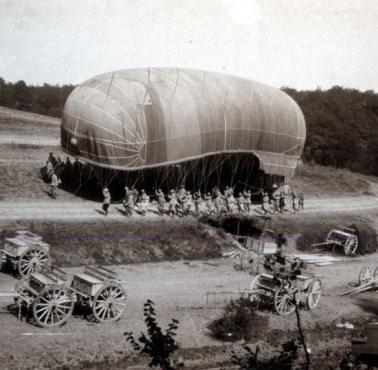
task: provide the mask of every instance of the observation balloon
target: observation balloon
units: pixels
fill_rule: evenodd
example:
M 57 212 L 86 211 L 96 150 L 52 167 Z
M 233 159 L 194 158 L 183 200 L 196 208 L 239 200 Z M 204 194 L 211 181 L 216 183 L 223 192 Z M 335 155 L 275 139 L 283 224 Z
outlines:
M 211 160 L 210 166 L 220 165 L 216 158 L 241 154 L 244 158 L 255 157 L 259 158 L 259 168 L 267 174 L 286 176 L 292 175 L 302 154 L 306 133 L 304 117 L 298 105 L 283 91 L 249 80 L 228 75 L 197 70 L 166 68 L 124 70 L 108 73 L 95 77 L 79 85 L 70 95 L 65 104 L 61 129 L 61 145 L 66 152 L 86 162 L 99 167 L 130 172 L 181 165 Z

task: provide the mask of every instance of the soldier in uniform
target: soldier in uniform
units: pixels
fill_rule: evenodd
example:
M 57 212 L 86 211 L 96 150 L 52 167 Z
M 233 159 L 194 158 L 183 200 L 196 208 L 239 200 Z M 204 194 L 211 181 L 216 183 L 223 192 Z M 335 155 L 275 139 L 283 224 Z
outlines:
M 185 210 L 184 210 L 186 215 L 190 215 L 191 214 L 193 199 L 193 197 L 190 191 L 187 191 L 186 194 L 186 205 Z
M 303 211 L 304 209 L 304 195 L 302 191 L 299 195 L 298 209 L 299 211 Z
M 240 192 L 237 198 L 237 205 L 239 213 L 244 213 L 245 209 L 245 206 L 246 200 L 241 192 Z
M 58 178 L 56 174 L 53 172 L 52 171 L 51 180 L 51 184 L 50 182 L 51 190 L 51 195 L 53 199 L 56 199 L 57 195 L 58 182 Z
M 292 204 L 293 212 L 295 213 L 299 211 L 299 199 L 297 194 L 295 190 L 293 190 L 292 195 Z
M 106 216 L 108 215 L 108 211 L 110 204 L 111 200 L 111 196 L 109 191 L 108 188 L 104 188 L 103 191 L 103 198 L 104 196 L 102 208 Z
M 124 206 L 127 214 L 128 216 L 132 216 L 134 211 L 135 204 L 134 199 L 134 192 L 129 190 L 127 186 L 125 188 L 125 197 L 123 203 Z
M 218 191 L 217 190 L 216 195 L 214 202 L 215 208 L 218 215 L 220 215 L 224 213 L 226 213 L 226 211 L 224 207 L 224 204 L 223 197 L 220 191 Z
M 226 198 L 226 202 L 228 210 L 228 212 L 233 213 L 235 206 L 236 201 L 235 200 L 233 190 L 231 187 L 228 193 L 228 197 Z
M 146 215 L 149 204 L 149 197 L 146 193 L 144 189 L 142 189 L 141 192 L 139 207 L 141 213 L 144 217 Z
M 168 195 L 169 207 L 169 215 L 173 218 L 177 211 L 177 200 L 175 192 L 173 189 L 171 189 Z
M 158 210 L 160 215 L 163 216 L 165 211 L 165 196 L 162 190 L 163 189 L 158 189 L 158 191 L 156 193 L 158 204 Z
M 194 199 L 195 209 L 196 215 L 199 216 L 200 212 L 200 211 L 202 200 L 201 192 L 199 191 L 197 191 L 194 195 Z
M 46 161 L 46 171 L 47 179 L 50 180 L 51 180 L 52 175 L 54 172 L 54 168 L 51 161 L 47 160 L 49 161 Z
M 267 192 L 262 191 L 262 209 L 264 212 L 264 214 L 270 213 L 269 200 L 269 196 Z
M 252 194 L 250 190 L 249 190 L 244 194 L 245 200 L 245 209 L 248 215 L 250 213 L 250 209 L 252 204 L 251 197 Z
M 207 194 L 206 192 L 205 198 L 206 212 L 208 215 L 212 215 L 214 212 L 214 208 L 211 194 L 208 192 Z

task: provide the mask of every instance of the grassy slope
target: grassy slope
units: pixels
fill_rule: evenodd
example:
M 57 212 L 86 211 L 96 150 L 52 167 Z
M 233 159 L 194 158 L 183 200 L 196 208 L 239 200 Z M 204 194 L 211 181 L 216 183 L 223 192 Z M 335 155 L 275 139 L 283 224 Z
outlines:
M 87 221 L 79 223 L 67 222 L 13 221 L 0 221 L 0 240 L 7 236 L 11 236 L 17 230 L 29 230 L 43 236 L 44 240 L 51 245 L 51 255 L 56 264 L 62 266 L 73 266 L 85 264 L 110 264 L 152 262 L 167 260 L 216 258 L 221 256 L 221 249 L 227 246 L 221 232 L 194 220 L 187 220 L 184 224 L 179 220 L 130 220 L 126 222 L 116 221 Z
M 298 190 L 302 191 L 307 197 L 312 196 L 319 197 L 326 196 L 324 197 L 347 195 L 372 195 L 376 191 L 375 187 L 378 182 L 378 178 L 376 177 L 363 175 L 344 169 L 338 169 L 316 165 L 304 164 L 298 169 L 297 173 L 291 182 Z
M 305 251 L 310 251 L 314 249 L 311 244 L 322 242 L 324 241 L 329 231 L 334 228 L 351 225 L 355 222 L 360 222 L 370 224 L 378 233 L 378 211 L 373 211 L 360 214 L 356 213 L 352 214 L 332 214 L 320 217 L 316 215 L 307 215 L 304 217 L 296 218 L 294 223 L 290 217 L 279 218 L 276 222 L 273 223 L 273 229 L 279 232 L 283 232 L 288 235 L 289 239 L 295 240 L 297 245 L 298 249 Z M 329 251 L 329 249 L 322 249 L 325 251 Z

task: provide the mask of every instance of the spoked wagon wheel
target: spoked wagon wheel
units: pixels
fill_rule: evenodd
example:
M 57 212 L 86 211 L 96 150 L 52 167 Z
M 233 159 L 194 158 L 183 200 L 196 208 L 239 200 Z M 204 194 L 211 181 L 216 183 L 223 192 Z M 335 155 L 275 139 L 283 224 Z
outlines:
M 310 310 L 316 307 L 318 304 L 320 300 L 321 294 L 321 282 L 319 279 L 315 279 L 313 280 L 312 280 L 307 289 L 307 295 L 306 300 L 307 308 Z
M 28 277 L 31 273 L 41 269 L 44 266 L 48 265 L 49 261 L 49 256 L 48 252 L 44 249 L 40 247 L 30 247 L 21 255 L 18 266 L 18 270 L 22 278 L 23 277 Z
M 53 327 L 61 325 L 66 322 L 71 315 L 74 307 L 74 300 L 72 296 L 64 287 L 57 285 L 52 285 L 44 288 L 35 299 L 33 303 L 33 316 L 38 325 L 44 327 Z
M 353 235 L 347 239 L 347 240 L 344 247 L 345 255 L 351 255 L 355 254 L 358 246 L 358 240 L 357 236 Z
M 274 296 L 274 308 L 276 313 L 280 315 L 288 315 L 292 313 L 295 309 L 297 299 L 296 294 L 297 296 L 297 288 L 290 286 L 286 286 L 288 287 L 283 286 L 275 291 Z
M 260 293 L 260 289 L 259 285 L 260 281 L 260 275 L 256 275 L 252 280 L 250 286 L 248 294 L 249 294 L 249 298 L 251 302 L 256 301 L 258 301 Z
M 118 320 L 122 315 L 125 309 L 126 305 L 126 293 L 122 286 L 118 284 L 109 284 L 102 287 L 96 294 L 94 298 L 92 307 L 93 313 L 97 321 L 102 322 L 110 322 Z
M 368 267 L 363 267 L 360 272 L 359 275 L 359 284 L 360 286 L 368 283 L 373 279 L 373 274 L 372 270 Z M 375 272 L 374 275 L 376 272 L 375 270 Z

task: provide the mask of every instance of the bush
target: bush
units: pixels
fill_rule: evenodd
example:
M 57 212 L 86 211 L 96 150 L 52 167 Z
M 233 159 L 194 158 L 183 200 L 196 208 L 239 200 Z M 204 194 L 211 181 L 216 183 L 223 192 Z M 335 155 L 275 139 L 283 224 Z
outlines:
M 230 341 L 235 341 L 243 339 L 247 341 L 253 338 L 257 338 L 267 325 L 268 318 L 256 312 L 256 305 L 248 299 L 242 298 L 235 301 L 232 301 L 225 307 L 223 316 L 213 321 L 208 325 L 208 329 L 212 332 L 213 337 L 221 340 Z

